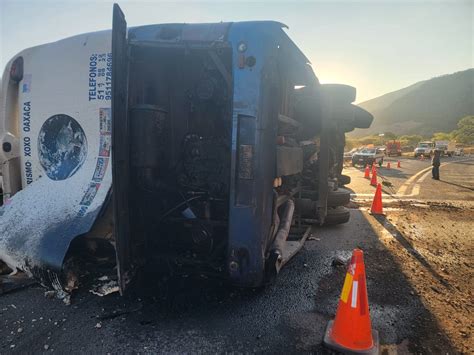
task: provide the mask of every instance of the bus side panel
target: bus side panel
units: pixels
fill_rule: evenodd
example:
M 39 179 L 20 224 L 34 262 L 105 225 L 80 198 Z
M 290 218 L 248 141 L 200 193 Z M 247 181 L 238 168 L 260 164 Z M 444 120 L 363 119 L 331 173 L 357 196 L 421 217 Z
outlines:
M 250 287 L 259 286 L 263 281 L 265 262 L 265 251 L 271 224 L 273 200 L 272 183 L 275 176 L 275 152 L 276 132 L 275 117 L 270 117 L 274 113 L 268 103 L 269 90 L 265 85 L 267 65 L 272 60 L 276 45 L 275 38 L 270 38 L 265 31 L 259 31 L 256 25 L 244 24 L 232 24 L 229 33 L 229 40 L 233 48 L 233 68 L 234 90 L 230 204 L 229 209 L 229 232 L 227 266 L 230 277 L 234 284 Z M 256 61 L 253 67 L 238 68 L 241 55 L 255 57 Z M 242 40 L 248 46 L 244 55 L 238 52 L 237 47 Z
M 2 222 L 0 226 L 0 259 L 6 261 L 10 266 L 43 276 L 47 270 L 60 270 L 70 242 L 77 236 L 90 230 L 107 198 L 112 183 L 110 158 L 111 152 L 111 74 L 110 31 L 106 31 L 77 36 L 53 43 L 29 49 L 21 53 L 24 61 L 23 79 L 19 83 L 18 104 L 20 152 L 20 166 L 23 189 L 8 199 L 0 211 Z

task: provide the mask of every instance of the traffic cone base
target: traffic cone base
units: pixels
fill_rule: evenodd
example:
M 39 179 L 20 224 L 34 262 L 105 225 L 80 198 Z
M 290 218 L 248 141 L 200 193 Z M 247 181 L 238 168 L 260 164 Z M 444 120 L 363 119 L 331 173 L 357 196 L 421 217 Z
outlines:
M 327 325 L 323 341 L 326 346 L 331 349 L 341 352 L 345 354 L 379 354 L 379 336 L 378 331 L 372 328 L 372 333 L 373 343 L 372 347 L 365 350 L 355 350 L 347 348 L 337 343 L 331 338 L 331 334 L 334 322 L 333 320 L 330 320 Z

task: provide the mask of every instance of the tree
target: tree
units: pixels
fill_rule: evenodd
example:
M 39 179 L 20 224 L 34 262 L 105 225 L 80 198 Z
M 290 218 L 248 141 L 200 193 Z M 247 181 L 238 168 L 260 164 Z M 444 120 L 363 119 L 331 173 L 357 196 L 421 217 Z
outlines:
M 384 138 L 387 140 L 392 140 L 397 139 L 398 136 L 395 133 L 391 132 L 384 132 Z
M 458 143 L 469 144 L 474 143 L 474 116 L 466 116 L 459 121 L 457 125 L 458 125 L 458 129 L 452 132 L 455 139 Z
M 376 138 L 373 136 L 366 136 L 359 139 L 359 143 L 362 145 L 374 144 L 374 142 Z
M 438 133 L 434 133 L 432 139 L 434 141 L 449 141 L 453 139 L 453 132 L 448 133 L 444 132 L 436 132 Z
M 400 137 L 400 141 L 402 146 L 416 146 L 419 142 L 423 140 L 423 137 L 420 135 L 405 135 Z

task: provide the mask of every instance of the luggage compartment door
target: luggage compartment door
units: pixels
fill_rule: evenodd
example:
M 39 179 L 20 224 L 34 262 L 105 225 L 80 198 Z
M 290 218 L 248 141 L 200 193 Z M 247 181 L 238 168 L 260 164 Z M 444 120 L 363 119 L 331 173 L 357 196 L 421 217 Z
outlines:
M 129 139 L 128 98 L 129 47 L 127 35 L 127 24 L 123 13 L 118 5 L 114 4 L 113 11 L 112 44 L 112 162 L 114 233 L 116 245 L 116 257 L 120 290 L 122 294 L 133 277 L 134 271 L 133 256 L 133 249 L 130 238 L 129 188 L 130 172 Z

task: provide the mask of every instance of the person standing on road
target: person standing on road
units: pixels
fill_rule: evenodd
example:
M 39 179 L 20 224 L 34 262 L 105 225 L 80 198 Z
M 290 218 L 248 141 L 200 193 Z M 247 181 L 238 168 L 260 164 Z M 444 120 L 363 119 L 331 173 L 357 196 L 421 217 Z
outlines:
M 439 180 L 440 178 L 439 174 L 440 160 L 440 150 L 435 150 L 434 153 L 432 160 L 432 178 L 436 180 Z

